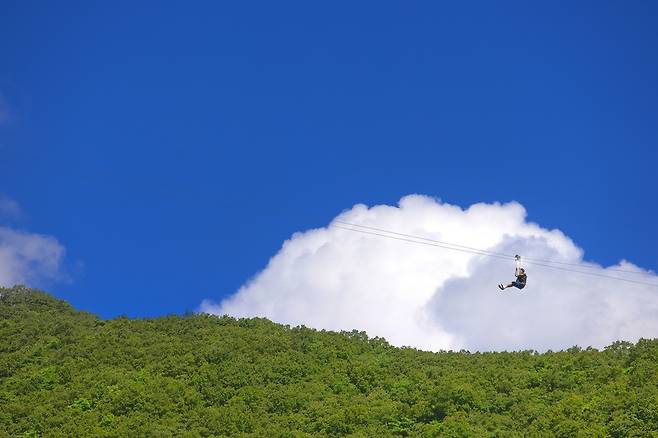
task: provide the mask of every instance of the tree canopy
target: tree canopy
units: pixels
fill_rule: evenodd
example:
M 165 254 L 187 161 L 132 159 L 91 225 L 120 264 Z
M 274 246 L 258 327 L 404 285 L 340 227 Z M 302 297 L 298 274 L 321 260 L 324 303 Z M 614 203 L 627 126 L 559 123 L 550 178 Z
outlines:
M 575 347 L 559 352 L 430 352 L 394 347 L 381 338 L 369 338 L 363 331 L 333 332 L 281 325 L 261 318 L 239 319 L 198 314 L 152 318 L 103 320 L 89 313 L 79 311 L 43 292 L 20 286 L 0 289 L 0 437 L 26 436 L 186 437 L 427 436 L 465 437 L 476 436 L 523 437 L 658 437 L 658 340 L 643 339 L 634 344 L 619 341 L 602 350 Z

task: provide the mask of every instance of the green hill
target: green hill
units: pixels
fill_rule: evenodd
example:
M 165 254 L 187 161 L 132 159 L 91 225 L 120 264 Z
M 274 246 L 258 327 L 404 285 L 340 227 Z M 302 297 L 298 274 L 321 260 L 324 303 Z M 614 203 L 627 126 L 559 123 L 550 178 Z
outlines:
M 189 437 L 208 436 L 406 436 L 595 437 L 658 436 L 658 340 L 640 340 L 636 345 L 619 341 L 603 350 L 573 348 L 563 352 L 539 354 L 529 351 L 509 353 L 424 352 L 408 348 L 394 348 L 380 338 L 368 338 L 364 332 L 329 332 L 279 325 L 264 319 L 241 319 L 196 315 L 140 319 L 119 318 L 107 321 L 75 309 L 43 292 L 18 287 L 0 290 L 0 437 L 33 436 Z

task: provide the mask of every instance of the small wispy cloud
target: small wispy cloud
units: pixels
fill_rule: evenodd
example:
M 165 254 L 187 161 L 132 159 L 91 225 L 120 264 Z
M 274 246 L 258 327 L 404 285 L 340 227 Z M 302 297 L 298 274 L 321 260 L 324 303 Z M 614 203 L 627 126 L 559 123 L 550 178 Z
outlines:
M 12 199 L 4 195 L 0 194 L 0 219 L 3 218 L 15 219 L 21 216 L 21 209 L 18 203 Z
M 45 281 L 54 281 L 63 279 L 62 265 L 66 249 L 53 237 L 16 230 L 6 227 L 0 227 L 0 286 L 12 286 L 17 284 L 38 285 Z
M 0 286 L 12 286 L 18 284 L 23 284 L 31 286 L 40 286 L 55 281 L 67 280 L 63 267 L 65 248 L 54 237 L 16 229 L 6 224 L 0 227 Z M 22 211 L 18 203 L 5 195 L 0 195 L 0 219 L 16 219 L 22 217 Z

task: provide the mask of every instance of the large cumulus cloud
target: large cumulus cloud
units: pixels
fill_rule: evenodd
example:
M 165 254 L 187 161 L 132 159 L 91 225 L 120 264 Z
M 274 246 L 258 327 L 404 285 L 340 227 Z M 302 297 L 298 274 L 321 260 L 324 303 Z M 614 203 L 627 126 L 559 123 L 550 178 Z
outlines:
M 270 261 L 266 268 L 233 295 L 219 303 L 205 300 L 200 311 L 241 317 L 262 316 L 283 323 L 335 330 L 364 329 L 371 336 L 382 336 L 395 345 L 407 345 L 430 350 L 467 348 L 473 350 L 532 349 L 558 349 L 576 345 L 601 347 L 617 339 L 634 340 L 640 337 L 658 337 L 658 287 L 621 282 L 601 277 L 528 265 L 528 287 L 521 293 L 512 288 L 500 293 L 495 284 L 513 279 L 514 263 L 505 260 L 359 233 L 339 228 L 341 221 L 434 239 L 497 252 L 580 264 L 580 269 L 600 275 L 620 274 L 582 261 L 583 251 L 560 231 L 543 229 L 539 225 L 527 222 L 525 209 L 519 203 L 497 204 L 476 204 L 464 209 L 422 195 L 410 195 L 401 199 L 398 206 L 379 205 L 370 208 L 360 204 L 337 216 L 328 227 L 295 233 Z M 623 261 L 617 268 L 642 271 Z M 658 284 L 654 275 L 647 275 L 639 279 Z

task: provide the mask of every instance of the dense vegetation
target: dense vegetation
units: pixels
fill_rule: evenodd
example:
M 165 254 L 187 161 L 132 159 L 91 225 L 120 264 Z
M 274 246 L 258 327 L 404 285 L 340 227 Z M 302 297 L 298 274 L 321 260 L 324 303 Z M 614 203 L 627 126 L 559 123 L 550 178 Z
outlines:
M 0 290 L 0 437 L 31 436 L 152 436 L 156 437 L 239 436 L 547 436 L 614 436 L 658 436 L 658 340 L 640 340 L 636 345 L 619 341 L 602 351 L 574 348 L 564 352 L 539 354 L 529 351 L 512 353 L 424 352 L 408 348 L 393 348 L 380 338 L 369 339 L 364 332 L 323 332 L 301 327 L 292 328 L 261 319 L 240 319 L 204 315 L 174 316 L 151 319 L 130 319 L 122 317 L 106 322 L 41 292 L 18 287 Z

